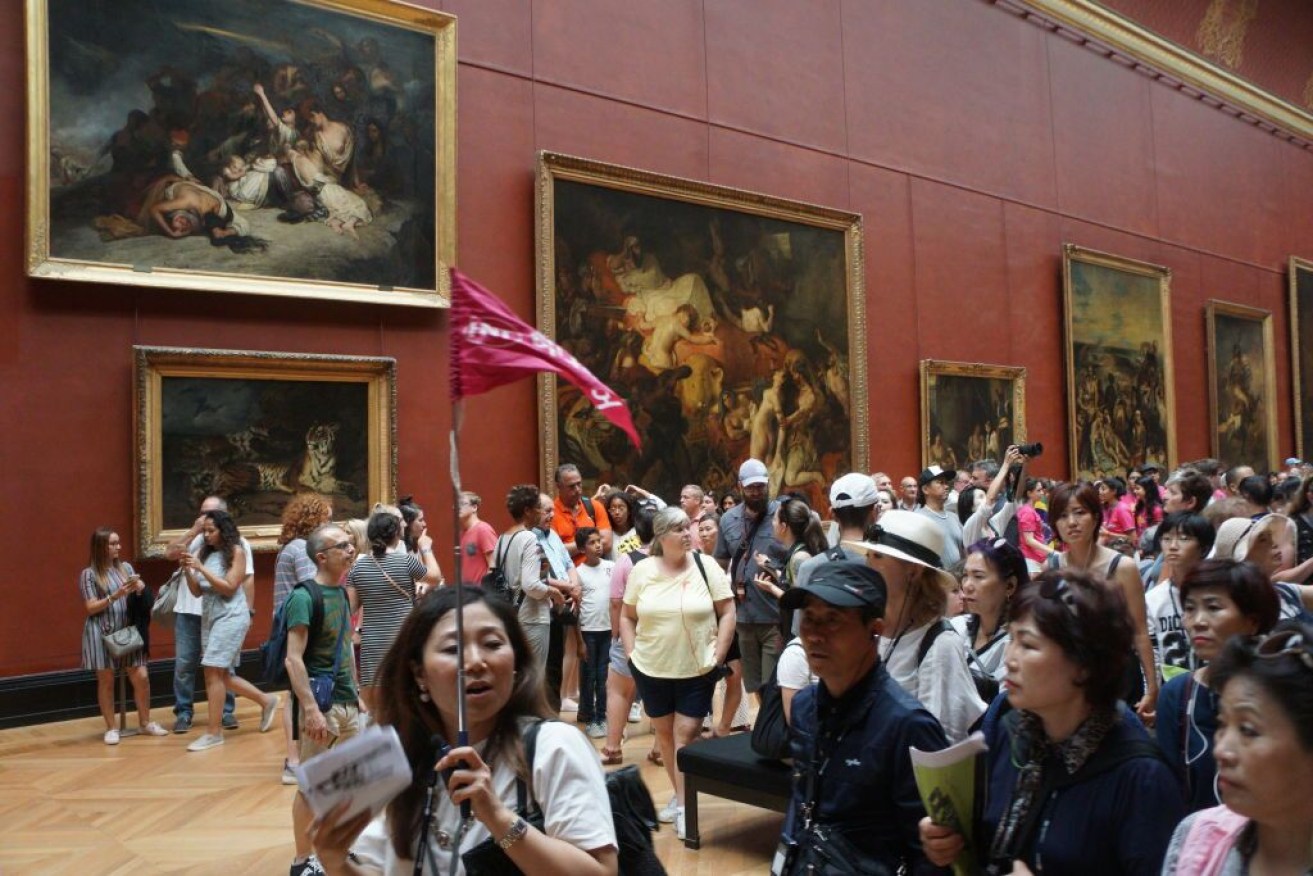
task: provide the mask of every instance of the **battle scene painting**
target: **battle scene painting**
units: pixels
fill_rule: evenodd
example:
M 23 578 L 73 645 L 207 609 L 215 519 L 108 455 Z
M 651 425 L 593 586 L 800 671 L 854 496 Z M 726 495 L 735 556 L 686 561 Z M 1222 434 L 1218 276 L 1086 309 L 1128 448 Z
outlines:
M 551 380 L 544 431 L 550 435 L 545 471 L 558 461 L 578 464 L 587 484 L 638 485 L 672 501 L 687 482 L 720 492 L 736 489 L 737 466 L 749 456 L 763 460 L 769 470 L 771 494 L 798 491 L 823 511 L 827 506 L 826 486 L 841 474 L 866 464 L 864 348 L 861 344 L 860 217 L 561 156 L 545 156 L 541 165 L 539 197 L 550 239 L 539 239 L 539 303 L 542 329 L 627 400 L 644 446 L 638 452 L 573 386 Z
M 143 347 L 138 350 L 138 443 L 146 451 L 138 464 L 140 512 L 149 552 L 167 543 L 167 535 L 185 530 L 194 522 L 199 504 L 209 495 L 221 496 L 256 550 L 272 548 L 287 500 L 298 492 L 318 492 L 332 499 L 335 520 L 366 516 L 372 503 L 392 496 L 394 360 L 360 357 L 324 357 L 215 351 L 187 351 Z
M 33 161 L 46 172 L 32 183 L 30 272 L 40 276 L 427 305 L 439 304 L 439 259 L 451 261 L 454 196 L 452 59 L 453 17 L 398 5 L 398 23 L 365 16 L 359 0 L 169 0 L 30 0 L 30 46 L 37 54 L 35 100 L 29 139 Z
M 1069 245 L 1064 246 L 1064 276 L 1069 414 L 1069 438 L 1072 478 L 1090 480 L 1113 475 L 1125 476 L 1127 470 L 1151 461 L 1170 469 L 1176 462 L 1174 398 L 1170 325 L 1170 270 Z
M 1249 465 L 1257 471 L 1270 471 L 1279 467 L 1276 437 L 1275 376 L 1271 315 L 1268 311 L 1220 301 L 1208 301 L 1206 313 L 1208 338 L 1209 380 L 1212 421 L 1212 451 L 1214 456 L 1230 465 Z
M 962 469 L 981 459 L 1001 459 L 1008 446 L 1026 441 L 1025 410 L 1025 368 L 1016 367 L 923 360 L 921 364 L 922 412 L 922 466 L 938 465 L 946 469 Z

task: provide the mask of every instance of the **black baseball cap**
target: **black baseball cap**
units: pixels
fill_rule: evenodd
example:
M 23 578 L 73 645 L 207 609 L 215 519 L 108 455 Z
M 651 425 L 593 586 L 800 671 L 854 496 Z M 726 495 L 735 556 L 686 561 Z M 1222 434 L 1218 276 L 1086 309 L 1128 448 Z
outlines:
M 812 595 L 835 607 L 842 608 L 875 608 L 882 617 L 887 599 L 886 583 L 878 572 L 863 563 L 846 560 L 837 560 L 824 563 L 817 567 L 805 585 L 793 587 L 784 593 L 780 600 L 780 607 L 791 610 L 801 608 L 807 595 Z

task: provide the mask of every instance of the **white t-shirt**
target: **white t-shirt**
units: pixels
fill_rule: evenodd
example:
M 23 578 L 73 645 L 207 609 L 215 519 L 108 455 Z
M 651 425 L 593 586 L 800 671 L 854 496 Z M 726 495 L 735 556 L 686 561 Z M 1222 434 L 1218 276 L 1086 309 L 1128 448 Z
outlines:
M 202 597 L 192 595 L 184 581 L 178 589 L 174 610 L 175 614 L 185 614 L 201 616 L 202 612 Z M 251 546 L 245 538 L 241 536 L 240 543 L 245 555 L 246 576 L 254 576 L 254 561 Z M 194 555 L 199 553 L 204 543 L 203 535 L 197 534 L 188 546 L 188 552 Z
M 809 664 L 800 638 L 795 637 L 785 647 L 778 658 L 776 670 L 778 683 L 781 688 L 799 690 L 817 682 L 817 677 L 811 673 Z
M 969 670 L 975 675 L 992 678 L 995 682 L 1002 682 L 1006 675 L 1005 655 L 1010 636 L 1006 629 L 996 633 L 979 654 L 975 650 L 972 638 L 969 634 L 969 622 L 972 615 L 964 614 L 949 619 L 954 628 L 962 638 L 966 649 Z
M 609 560 L 600 560 L 596 566 L 591 566 L 585 562 L 575 568 L 581 585 L 580 630 L 584 632 L 609 632 L 611 628 L 610 617 L 610 604 L 611 576 L 615 564 Z
M 609 847 L 618 848 L 604 776 L 598 753 L 578 728 L 562 722 L 546 721 L 539 731 L 530 785 L 544 817 L 544 831 L 549 837 L 560 839 L 586 851 Z M 459 806 L 452 803 L 449 795 L 439 790 L 435 795 L 435 829 L 429 832 L 429 858 L 424 873 L 448 874 L 453 851 L 464 852 L 490 837 L 487 828 L 476 819 L 462 838 L 459 850 L 444 850 L 438 847 L 435 835 L 439 829 L 454 838 L 460 819 Z M 386 810 L 368 825 L 351 849 L 363 866 L 394 876 L 408 876 L 415 870 L 413 860 L 398 858 L 389 836 Z M 509 763 L 493 763 L 493 784 L 501 800 L 513 809 L 517 800 L 515 774 Z M 455 873 L 464 874 L 463 864 L 458 864 Z
M 891 677 L 939 720 L 950 743 L 961 742 L 968 734 L 968 728 L 986 711 L 986 705 L 979 697 L 967 663 L 965 642 L 955 630 L 944 630 L 933 642 L 923 661 L 918 667 L 917 658 L 922 640 L 932 623 L 908 631 L 896 638 L 881 637 L 879 645 L 880 655 Z
M 1177 674 L 1195 668 L 1194 656 L 1183 626 L 1183 613 L 1178 590 L 1169 579 L 1162 579 L 1145 593 L 1146 613 L 1149 637 L 1153 648 L 1155 664 L 1161 681 L 1165 681 Z

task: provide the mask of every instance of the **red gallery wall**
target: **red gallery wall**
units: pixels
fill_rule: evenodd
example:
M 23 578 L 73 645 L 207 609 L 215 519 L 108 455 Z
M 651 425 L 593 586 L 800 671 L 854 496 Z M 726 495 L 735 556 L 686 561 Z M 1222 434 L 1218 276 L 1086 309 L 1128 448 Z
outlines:
M 860 212 L 865 218 L 872 465 L 896 475 L 918 469 L 918 360 L 929 357 L 1027 366 L 1029 434 L 1049 447 L 1040 472 L 1060 477 L 1067 470 L 1059 247 L 1068 241 L 1172 267 L 1179 453 L 1185 459 L 1208 455 L 1204 302 L 1213 296 L 1270 309 L 1275 313 L 1281 450 L 1292 446 L 1284 264 L 1291 253 L 1313 258 L 1313 155 L 980 0 L 649 0 L 424 0 L 459 15 L 459 262 L 528 319 L 534 314 L 534 152 L 558 151 Z M 132 533 L 131 345 L 150 344 L 394 356 L 398 361 L 399 486 L 424 501 L 440 544 L 448 544 L 446 312 L 30 280 L 24 275 L 24 48 L 21 3 L 0 7 L 0 251 L 5 317 L 0 321 L 1 467 L 0 529 L 8 538 L 0 557 L 0 677 L 77 667 L 83 614 L 75 582 L 92 528 L 107 523 Z M 532 381 L 472 401 L 463 440 L 465 481 L 486 498 L 493 524 L 506 524 L 499 500 L 509 485 L 538 477 L 538 420 Z M 267 632 L 272 555 L 257 557 L 259 616 L 247 648 Z M 148 581 L 162 582 L 167 566 L 146 564 Z M 172 654 L 167 632 L 154 656 Z

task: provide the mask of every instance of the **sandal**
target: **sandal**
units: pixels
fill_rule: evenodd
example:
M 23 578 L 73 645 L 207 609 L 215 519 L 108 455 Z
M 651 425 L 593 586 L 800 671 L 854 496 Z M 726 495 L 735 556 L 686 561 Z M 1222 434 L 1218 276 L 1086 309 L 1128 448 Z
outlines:
M 600 751 L 603 766 L 617 765 L 623 763 L 623 752 L 619 749 L 610 749 L 603 745 Z
M 647 759 L 652 763 L 658 766 L 664 766 L 664 762 L 658 749 L 654 748 L 647 753 Z

